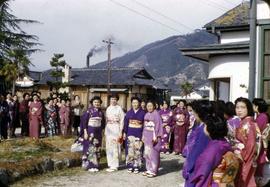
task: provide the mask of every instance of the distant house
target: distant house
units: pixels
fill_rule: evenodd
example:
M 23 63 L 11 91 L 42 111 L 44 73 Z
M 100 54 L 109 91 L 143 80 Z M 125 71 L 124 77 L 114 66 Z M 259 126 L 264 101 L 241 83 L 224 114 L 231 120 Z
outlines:
M 184 48 L 180 49 L 184 55 L 203 60 L 209 63 L 209 74 L 208 78 L 210 81 L 210 100 L 217 100 L 219 99 L 227 101 L 233 101 L 240 96 L 244 97 L 248 97 L 249 69 L 249 2 L 245 2 L 227 12 L 218 18 L 205 25 L 204 28 L 210 33 L 217 35 L 219 39 L 219 43 L 206 46 L 201 46 L 193 48 Z M 256 84 L 255 97 L 262 97 L 270 103 L 270 9 L 267 1 L 258 1 L 257 6 L 257 39 Z
M 162 98 L 165 96 L 167 88 L 163 84 L 156 81 L 154 79 L 144 68 L 113 68 L 111 72 L 111 81 L 112 79 L 111 88 L 111 92 L 117 92 L 120 98 L 119 102 L 122 107 L 126 109 L 130 109 L 130 101 L 131 97 L 137 95 L 144 99 L 153 98 L 153 99 Z M 64 90 L 69 92 L 71 97 L 77 95 L 79 95 L 83 104 L 87 106 L 90 98 L 94 96 L 100 96 L 103 102 L 103 107 L 107 106 L 107 69 L 76 68 L 71 68 L 67 66 L 61 70 L 65 72 L 65 76 L 61 81 L 69 83 L 69 87 Z M 35 72 L 30 72 L 30 77 L 35 81 L 34 86 L 27 90 L 37 90 L 41 92 L 43 98 L 48 98 L 51 92 L 51 89 L 47 83 L 50 81 L 54 81 L 54 78 L 49 75 L 52 70 L 47 70 L 39 73 Z M 28 89 L 24 89 L 20 89 L 25 91 Z

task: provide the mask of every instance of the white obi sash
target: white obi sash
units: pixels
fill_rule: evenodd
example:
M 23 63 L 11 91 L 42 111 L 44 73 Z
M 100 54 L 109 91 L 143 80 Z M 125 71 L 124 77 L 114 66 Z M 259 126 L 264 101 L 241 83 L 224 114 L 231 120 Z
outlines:
M 149 131 L 154 131 L 155 129 L 154 130 L 155 125 L 153 121 L 144 121 L 144 128 Z
M 88 126 L 93 127 L 101 127 L 101 119 L 102 121 L 101 117 L 91 117 L 90 119 L 89 117 Z

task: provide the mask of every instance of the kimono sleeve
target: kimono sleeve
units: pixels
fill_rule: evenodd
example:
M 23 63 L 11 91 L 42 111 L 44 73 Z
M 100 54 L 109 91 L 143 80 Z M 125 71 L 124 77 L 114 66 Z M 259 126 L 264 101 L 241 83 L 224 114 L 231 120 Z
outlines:
M 129 112 L 127 112 L 124 119 L 124 129 L 123 130 L 125 134 L 127 134 L 129 122 L 129 116 L 128 118 Z
M 155 131 L 156 137 L 162 137 L 163 133 L 162 120 L 158 112 L 157 112 L 155 116 L 155 124 L 156 122 L 155 127 Z
M 102 111 L 102 115 L 101 124 L 102 129 L 105 129 L 106 120 L 105 115 Z
M 81 117 L 80 123 L 80 127 L 84 130 L 87 129 L 89 118 L 90 116 L 89 111 L 86 111 Z
M 119 120 L 120 126 L 120 133 L 122 134 L 124 126 L 124 122 L 125 114 L 122 108 L 120 106 L 119 108 L 119 116 L 120 122 Z
M 195 184 L 195 186 L 206 187 L 210 185 L 211 184 L 213 169 L 220 163 L 223 154 L 218 151 L 219 148 L 215 146 L 216 147 L 212 147 L 206 148 L 204 152 L 200 155 L 196 161 L 194 172 L 191 179 L 191 182 Z

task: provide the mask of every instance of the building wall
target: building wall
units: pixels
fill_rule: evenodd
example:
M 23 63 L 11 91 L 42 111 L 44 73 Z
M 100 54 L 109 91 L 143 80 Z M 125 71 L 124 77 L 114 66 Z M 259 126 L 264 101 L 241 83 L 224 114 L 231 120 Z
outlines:
M 270 10 L 269 6 L 266 2 L 262 1 L 258 1 L 257 6 L 257 18 L 258 20 L 263 19 L 270 19 Z
M 221 34 L 220 43 L 223 44 L 238 42 L 242 42 L 249 41 L 249 36 L 250 38 L 249 31 L 233 31 L 231 32 L 222 32 Z
M 207 77 L 211 80 L 210 99 L 210 100 L 214 100 L 214 92 L 213 83 L 214 79 L 223 78 L 230 78 L 230 101 L 234 101 L 237 98 L 241 96 L 244 97 L 248 97 L 247 88 L 244 88 L 239 85 L 243 85 L 247 87 L 248 87 L 249 63 L 249 59 L 248 55 L 221 55 L 223 56 L 218 56 L 210 58 L 209 65 L 209 77 Z

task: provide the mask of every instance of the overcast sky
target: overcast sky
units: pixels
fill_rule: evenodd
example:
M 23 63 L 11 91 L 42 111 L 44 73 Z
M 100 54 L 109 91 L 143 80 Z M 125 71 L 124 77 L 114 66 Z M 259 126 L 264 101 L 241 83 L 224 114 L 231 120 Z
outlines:
M 14 0 L 11 4 L 12 13 L 20 18 L 33 19 L 43 23 L 41 24 L 23 26 L 24 30 L 39 37 L 39 42 L 43 44 L 41 48 L 44 52 L 37 53 L 31 56 L 31 60 L 35 67 L 31 67 L 32 70 L 44 70 L 50 68 L 49 62 L 54 53 L 64 53 L 66 62 L 73 67 L 85 67 L 86 55 L 93 46 L 103 46 L 102 40 L 112 37 L 115 43 L 112 47 L 112 58 L 116 57 L 137 49 L 148 43 L 166 38 L 170 36 L 190 33 L 195 29 L 199 29 L 208 22 L 216 18 L 235 6 L 241 3 L 243 0 Z M 95 54 L 91 60 L 91 64 L 106 60 L 106 51 Z

